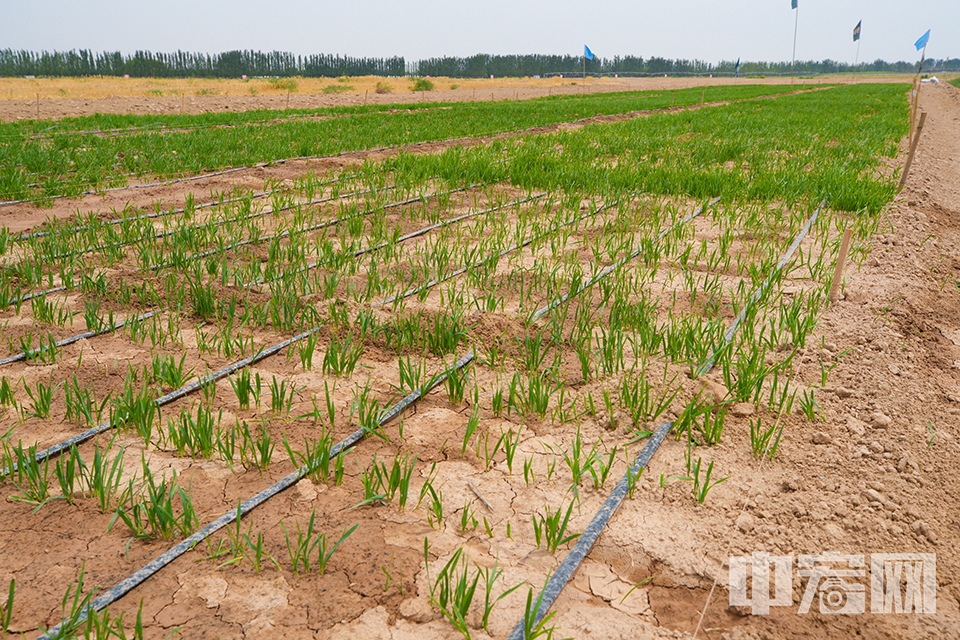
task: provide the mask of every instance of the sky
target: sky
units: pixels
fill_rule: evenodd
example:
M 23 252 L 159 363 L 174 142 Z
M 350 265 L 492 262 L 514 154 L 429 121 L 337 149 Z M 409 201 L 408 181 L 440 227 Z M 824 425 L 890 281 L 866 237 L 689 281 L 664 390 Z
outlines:
M 928 29 L 932 29 L 927 58 L 960 58 L 960 3 L 956 0 L 800 0 L 797 12 L 790 9 L 790 0 L 504 0 L 162 0 L 0 0 L 0 49 L 53 50 L 86 49 L 130 53 L 141 50 L 169 52 L 179 50 L 210 53 L 239 49 L 288 51 L 297 54 L 327 53 L 363 57 L 403 56 L 409 60 L 443 56 L 526 53 L 581 55 L 585 43 L 600 57 L 620 55 L 698 60 L 790 61 L 797 18 L 796 59 L 853 62 L 858 52 L 851 33 L 858 20 L 864 21 L 858 60 L 916 61 L 920 56 L 912 44 Z

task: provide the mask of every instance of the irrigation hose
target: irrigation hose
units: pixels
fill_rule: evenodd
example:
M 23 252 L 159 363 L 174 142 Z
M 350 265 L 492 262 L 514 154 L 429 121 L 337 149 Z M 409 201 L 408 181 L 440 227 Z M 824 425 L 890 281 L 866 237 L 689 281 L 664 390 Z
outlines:
M 310 329 L 231 364 L 226 367 L 159 397 L 154 400 L 156 407 L 162 407 L 195 392 L 205 386 L 226 377 L 239 370 L 256 363 L 277 353 L 287 347 L 303 340 L 319 331 L 325 325 L 318 325 Z M 38 463 L 48 458 L 57 456 L 65 451 L 69 450 L 71 446 L 85 442 L 90 439 L 115 427 L 112 420 L 108 419 L 98 425 L 69 438 L 37 453 L 35 458 Z M 9 475 L 17 470 L 18 465 L 14 464 L 10 467 L 0 470 L 0 476 Z
M 351 254 L 349 258 L 354 259 L 392 245 L 398 245 L 409 240 L 419 237 L 436 229 L 458 223 L 464 220 L 500 210 L 508 207 L 515 206 L 547 196 L 544 192 L 483 210 L 468 213 L 436 223 L 401 236 L 395 240 L 383 242 L 377 245 L 358 250 Z M 273 282 L 329 264 L 334 260 L 329 260 L 313 262 L 303 267 L 280 275 L 270 279 L 257 280 L 244 284 L 243 288 L 247 288 L 268 282 Z
M 135 318 L 122 321 L 113 325 L 96 330 L 92 330 L 63 339 L 54 343 L 53 347 L 58 349 L 62 347 L 76 342 L 80 340 L 110 333 L 124 327 L 126 324 L 145 320 L 159 313 L 158 309 L 139 316 Z M 47 346 L 29 350 L 23 352 L 0 360 L 0 366 L 6 365 L 25 360 L 42 352 L 51 347 Z
M 251 219 L 289 210 L 297 206 L 309 206 L 360 195 L 365 195 L 376 191 L 376 188 L 339 195 L 335 197 L 331 196 L 292 205 L 278 209 L 269 209 L 265 211 L 250 214 L 223 221 L 208 221 L 187 227 L 183 227 L 158 233 L 152 238 L 158 239 L 176 234 L 186 228 L 198 228 L 211 225 Z M 285 237 L 289 235 L 290 231 L 263 237 L 258 239 L 242 241 L 205 252 L 186 257 L 186 260 L 200 259 L 241 246 L 271 239 L 275 237 Z M 67 285 L 61 285 L 45 290 L 29 293 L 19 298 L 13 298 L 8 302 L 7 306 L 23 303 L 32 299 L 67 290 Z M 54 256 L 49 259 L 57 259 L 90 253 L 104 249 L 131 245 L 147 238 L 141 238 L 135 241 L 89 248 L 81 251 Z M 171 266 L 175 262 L 168 262 L 149 266 L 148 270 L 155 271 L 167 266 Z M 420 198 L 414 198 L 407 201 L 387 205 L 380 208 L 387 208 L 415 201 Z M 300 231 L 310 231 L 330 225 L 321 222 L 319 226 L 303 229 Z M 333 221 L 337 223 L 352 216 L 346 216 Z M 364 215 L 380 209 L 373 209 L 363 213 Z M 388 190 L 396 188 L 394 185 L 383 189 Z
M 296 203 L 277 209 L 267 209 L 263 211 L 246 214 L 223 220 L 209 220 L 185 227 L 179 227 L 152 235 L 143 236 L 135 240 L 97 246 L 66 253 L 42 257 L 49 260 L 56 260 L 91 253 L 102 250 L 128 246 L 147 239 L 159 239 L 177 234 L 186 229 L 197 229 L 207 226 L 214 226 L 253 219 L 289 210 L 298 207 L 310 206 L 354 196 L 367 194 L 377 191 L 377 188 L 368 190 L 348 193 L 335 196 L 327 196 L 322 198 Z M 391 186 L 382 190 L 389 190 L 395 188 Z
M 466 272 L 490 262 L 498 260 L 512 252 L 524 248 L 533 242 L 549 235 L 566 226 L 576 223 L 593 216 L 620 202 L 618 200 L 608 204 L 604 204 L 590 212 L 555 225 L 543 232 L 533 236 L 520 243 L 516 243 L 494 255 L 466 266 L 457 269 L 417 287 L 411 288 L 397 295 L 389 297 L 371 304 L 375 308 L 382 307 L 399 300 L 418 294 Z
M 19 235 L 16 239 L 18 242 L 34 238 L 86 230 L 98 226 L 110 226 L 128 222 L 164 217 L 185 212 L 185 207 L 163 211 L 155 211 L 151 213 L 123 218 L 117 218 L 101 221 L 91 224 L 81 225 L 48 231 L 33 232 Z M 231 203 L 247 199 L 258 199 L 280 191 L 280 189 L 272 189 L 267 191 L 255 192 L 251 194 L 218 200 L 212 200 L 194 206 L 195 211 L 219 205 Z M 338 180 L 321 183 L 325 185 Z
M 564 294 L 538 310 L 531 317 L 531 321 L 536 321 L 570 298 L 576 296 L 628 262 L 636 258 L 643 250 L 646 245 L 642 244 L 627 256 L 613 263 L 585 282 L 575 291 Z M 700 215 L 706 208 L 714 205 L 721 200 L 719 196 L 709 201 L 707 205 L 699 207 L 680 221 L 661 231 L 653 240 L 649 241 L 650 245 L 660 241 L 675 229 L 682 226 Z
M 725 333 L 721 344 L 713 350 L 710 356 L 696 372 L 695 377 L 706 375 L 713 366 L 721 351 L 730 344 L 739 326 L 746 316 L 749 308 L 760 298 L 771 283 L 776 274 L 785 266 L 809 231 L 827 201 L 823 200 L 796 237 L 793 242 L 763 283 L 754 292 Z
M 462 191 L 475 185 L 468 187 L 462 187 L 440 193 L 436 192 L 428 194 L 422 194 L 355 213 L 328 220 L 306 227 L 294 230 L 288 230 L 278 233 L 240 241 L 214 249 L 187 256 L 184 260 L 196 260 L 232 250 L 239 247 L 254 244 L 258 244 L 275 239 L 289 237 L 294 231 L 298 233 L 306 233 L 333 226 L 345 221 L 367 216 L 373 213 L 409 204 L 439 195 L 446 195 Z M 149 266 L 148 270 L 155 270 L 175 264 L 172 260 L 168 262 Z M 348 194 L 349 195 L 361 195 L 368 192 Z M 397 187 L 388 187 L 392 189 Z
M 536 601 L 537 607 L 533 622 L 534 628 L 542 621 L 548 611 L 591 550 L 610 519 L 618 509 L 629 492 L 630 485 L 635 482 L 642 468 L 647 465 L 673 426 L 673 421 L 666 421 L 659 426 L 595 516 L 555 572 L 551 575 Z M 740 314 L 732 323 L 725 335 L 725 344 L 729 342 L 739 327 L 748 309 L 762 294 L 793 254 L 812 226 L 824 204 L 823 202 L 800 231 L 786 252 L 764 282 L 757 288 Z M 719 347 L 697 371 L 697 377 L 705 375 L 713 368 L 718 352 L 725 347 Z M 522 618 L 508 636 L 508 640 L 524 640 L 524 622 Z
M 289 475 L 240 504 L 238 509 L 232 509 L 183 540 L 93 600 L 76 621 L 81 624 L 90 613 L 100 611 L 125 595 L 217 531 L 235 521 L 238 515 L 243 516 L 272 497 L 294 485 L 314 470 L 309 465 L 304 465 Z M 448 375 L 463 368 L 475 358 L 472 350 L 454 364 L 395 404 L 379 416 L 377 422 L 378 428 L 387 424 L 431 390 L 443 382 Z M 353 447 L 368 435 L 370 429 L 360 428 L 332 447 L 328 455 L 328 460 Z M 57 638 L 61 625 L 57 624 L 37 639 Z

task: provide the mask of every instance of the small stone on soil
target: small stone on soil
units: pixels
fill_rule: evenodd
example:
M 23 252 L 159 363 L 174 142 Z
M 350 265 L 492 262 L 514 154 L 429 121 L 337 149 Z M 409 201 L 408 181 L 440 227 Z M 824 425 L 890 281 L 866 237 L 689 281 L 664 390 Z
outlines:
M 811 441 L 815 444 L 822 445 L 832 444 L 833 440 L 832 440 L 831 436 L 822 431 L 814 434 Z
M 889 427 L 892 423 L 892 419 L 884 413 L 878 411 L 874 413 L 870 416 L 870 423 L 874 426 L 878 428 L 885 428 Z

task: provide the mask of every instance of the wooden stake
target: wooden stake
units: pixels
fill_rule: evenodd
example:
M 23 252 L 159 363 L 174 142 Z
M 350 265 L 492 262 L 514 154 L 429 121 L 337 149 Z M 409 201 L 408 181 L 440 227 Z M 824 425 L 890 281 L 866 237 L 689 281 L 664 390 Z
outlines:
M 830 291 L 829 300 L 831 304 L 835 302 L 842 280 L 843 273 L 848 254 L 849 246 L 852 234 L 852 229 L 845 229 L 842 237 L 840 249 L 836 265 L 833 279 Z
M 918 113 L 919 102 L 920 82 L 918 77 L 914 81 L 912 96 L 910 114 L 911 114 L 910 127 L 910 138 L 913 139 L 916 129 L 916 125 Z
M 925 121 L 926 116 L 926 112 L 922 111 L 921 110 L 915 134 L 912 139 L 907 159 L 901 177 L 898 187 L 898 191 L 902 189 L 907 179 L 914 156 Z
M 365 106 L 367 105 L 368 95 L 368 91 L 365 90 L 364 100 L 364 104 Z
M 40 117 L 40 98 L 39 93 L 36 93 L 36 116 L 38 120 Z

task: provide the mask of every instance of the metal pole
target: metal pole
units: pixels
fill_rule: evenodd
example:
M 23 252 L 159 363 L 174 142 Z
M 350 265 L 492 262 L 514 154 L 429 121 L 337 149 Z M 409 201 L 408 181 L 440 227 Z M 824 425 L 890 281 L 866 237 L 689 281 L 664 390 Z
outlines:
M 799 11 L 798 6 L 795 10 L 795 30 L 793 46 L 793 50 L 791 70 L 791 85 L 794 85 L 795 75 L 796 44 L 797 38 L 798 19 Z
M 857 44 L 857 49 L 855 58 L 854 73 L 854 78 L 856 82 L 856 77 L 858 72 L 859 54 L 860 44 L 860 40 L 858 37 Z

